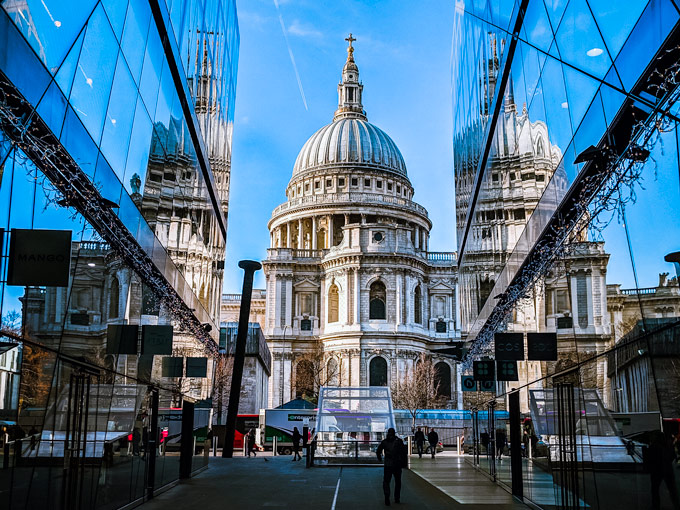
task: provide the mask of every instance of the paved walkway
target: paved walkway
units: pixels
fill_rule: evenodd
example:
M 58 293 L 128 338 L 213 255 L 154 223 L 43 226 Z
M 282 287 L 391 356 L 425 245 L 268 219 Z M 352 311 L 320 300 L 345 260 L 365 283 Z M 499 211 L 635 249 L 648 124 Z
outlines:
M 471 510 L 475 508 L 492 508 L 500 510 L 515 510 L 527 509 L 528 507 L 514 499 L 508 492 L 477 471 L 463 456 L 459 456 L 453 452 L 442 452 L 433 459 L 429 456 L 425 456 L 421 459 L 416 456 L 411 456 L 411 471 L 424 479 L 460 504 Z
M 165 510 L 169 508 L 206 510 L 243 509 L 302 509 L 358 510 L 384 508 L 382 489 L 382 469 L 378 467 L 318 467 L 306 469 L 303 462 L 292 462 L 289 457 L 259 457 L 251 459 L 239 457 L 232 459 L 211 458 L 210 468 L 197 476 L 160 495 L 143 506 L 144 510 Z M 434 469 L 424 461 L 416 458 L 413 471 L 404 470 L 401 503 L 392 507 L 430 510 L 449 509 L 483 510 L 491 508 L 499 510 L 527 509 L 522 505 L 514 503 L 507 493 L 473 470 L 462 465 L 460 470 L 454 473 L 447 469 L 442 483 L 444 493 L 426 480 L 434 478 Z M 452 490 L 449 478 L 460 476 L 460 490 Z M 452 467 L 451 458 L 439 457 L 433 462 Z

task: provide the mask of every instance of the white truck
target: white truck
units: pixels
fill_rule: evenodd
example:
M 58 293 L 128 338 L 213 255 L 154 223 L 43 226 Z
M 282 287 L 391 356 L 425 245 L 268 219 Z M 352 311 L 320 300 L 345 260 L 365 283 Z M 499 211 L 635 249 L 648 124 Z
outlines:
M 308 426 L 310 433 L 316 426 L 316 417 L 317 411 L 312 409 L 267 409 L 265 412 L 265 437 L 264 446 L 273 448 L 274 438 L 276 438 L 277 449 L 277 453 L 281 455 L 288 455 L 292 453 L 292 435 L 294 427 L 297 427 L 302 435 L 304 425 Z

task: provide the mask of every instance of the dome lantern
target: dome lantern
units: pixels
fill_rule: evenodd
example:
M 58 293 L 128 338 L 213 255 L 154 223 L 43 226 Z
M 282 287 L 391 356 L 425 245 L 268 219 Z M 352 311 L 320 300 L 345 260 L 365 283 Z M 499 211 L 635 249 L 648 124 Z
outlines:
M 347 51 L 348 55 L 347 60 L 343 68 L 342 79 L 338 86 L 338 106 L 333 119 L 334 121 L 346 118 L 356 118 L 366 120 L 366 115 L 363 109 L 362 100 L 363 86 L 359 80 L 359 72 L 353 56 L 354 49 L 352 43 L 357 40 L 351 34 L 345 39 L 349 44 Z

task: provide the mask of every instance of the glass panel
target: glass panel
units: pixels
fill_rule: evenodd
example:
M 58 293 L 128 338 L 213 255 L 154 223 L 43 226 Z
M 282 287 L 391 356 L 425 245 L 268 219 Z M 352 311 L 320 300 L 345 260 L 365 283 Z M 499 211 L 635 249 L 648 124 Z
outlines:
M 585 71 L 598 78 L 602 78 L 611 65 L 611 60 L 597 27 L 591 15 L 585 0 L 571 0 L 563 17 L 555 36 L 560 55 L 563 60 Z
M 53 73 L 57 70 L 67 52 L 82 29 L 96 4 L 95 0 L 75 0 L 71 2 L 64 2 L 57 0 L 33 0 L 19 1 L 12 0 L 3 2 L 2 7 L 10 16 L 46 67 Z
M 126 161 L 135 114 L 135 110 L 131 107 L 132 101 L 136 102 L 137 95 L 135 86 L 124 59 L 119 55 L 107 113 L 102 137 L 101 150 L 118 176 L 122 179 L 125 173 Z
M 134 79 L 138 82 L 143 62 L 147 36 L 149 29 L 151 14 L 148 2 L 141 0 L 131 0 L 128 7 L 121 45 L 122 50 Z
M 96 141 L 100 140 L 105 113 L 108 103 L 118 50 L 118 46 L 102 7 L 98 5 L 88 23 L 85 38 L 76 73 L 71 94 L 69 99 L 85 126 Z

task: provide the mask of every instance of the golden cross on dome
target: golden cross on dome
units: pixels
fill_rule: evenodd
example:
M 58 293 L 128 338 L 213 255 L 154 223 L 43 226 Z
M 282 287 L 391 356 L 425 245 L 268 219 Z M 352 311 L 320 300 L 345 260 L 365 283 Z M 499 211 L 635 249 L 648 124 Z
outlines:
M 355 37 L 354 39 L 351 32 L 349 35 L 349 37 L 345 38 L 346 42 L 347 40 L 349 44 L 348 50 L 347 50 L 350 55 L 352 54 L 354 49 L 353 48 L 352 43 L 357 40 L 356 39 Z

